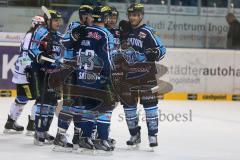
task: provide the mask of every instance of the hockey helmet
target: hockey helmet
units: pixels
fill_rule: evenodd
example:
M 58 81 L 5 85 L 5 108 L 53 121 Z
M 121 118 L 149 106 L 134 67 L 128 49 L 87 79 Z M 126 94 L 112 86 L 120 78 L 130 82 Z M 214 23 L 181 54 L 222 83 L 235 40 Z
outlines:
M 53 19 L 61 19 L 62 17 L 61 13 L 55 10 L 48 10 L 49 13 L 51 17 L 48 17 L 45 13 L 44 16 L 45 22 L 48 20 L 50 19 L 48 18 Z
M 92 14 L 93 10 L 93 7 L 90 5 L 81 5 L 79 8 L 79 16 L 88 14 Z
M 105 18 L 111 14 L 111 8 L 109 6 L 105 5 L 103 6 L 97 6 L 94 8 L 92 17 L 94 18 L 94 22 L 104 22 Z
M 110 15 L 113 16 L 117 16 L 118 17 L 119 16 L 119 12 L 117 11 L 116 7 L 112 6 L 109 8 L 111 8 Z
M 136 12 L 140 12 L 138 13 L 144 14 L 144 5 L 140 3 L 132 3 L 128 8 L 127 10 L 128 14 L 131 13 Z
M 45 22 L 43 16 L 37 15 L 38 16 L 34 16 L 32 19 L 32 23 L 31 21 L 32 27 L 38 26 L 36 25 L 41 25 L 45 24 Z

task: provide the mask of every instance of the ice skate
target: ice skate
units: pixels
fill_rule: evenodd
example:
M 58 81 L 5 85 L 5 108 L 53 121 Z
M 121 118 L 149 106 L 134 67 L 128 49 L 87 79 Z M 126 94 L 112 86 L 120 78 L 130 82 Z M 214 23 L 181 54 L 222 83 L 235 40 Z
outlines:
M 139 147 L 140 142 L 141 144 L 141 134 L 140 129 L 142 128 L 138 127 L 138 131 L 137 134 L 130 137 L 130 141 L 129 139 L 126 143 L 128 145 L 129 149 L 138 149 Z
M 33 136 L 35 131 L 35 127 L 34 120 L 31 120 L 29 114 L 28 116 L 28 124 L 26 130 L 27 130 L 26 133 L 27 136 Z
M 158 145 L 157 136 L 156 135 L 154 136 L 149 136 L 151 135 L 148 136 L 149 140 L 149 145 L 151 149 L 151 150 L 153 153 L 155 149 Z
M 82 133 L 82 131 L 81 130 L 76 128 L 75 126 L 74 128 L 74 135 L 72 141 L 73 145 L 73 149 L 76 150 L 79 148 L 79 138 L 81 137 Z
M 23 126 L 18 125 L 16 121 L 12 119 L 11 118 L 8 114 L 8 118 L 4 128 L 5 128 L 3 132 L 3 133 L 8 134 L 21 134 L 23 132 L 24 128 Z
M 43 143 L 48 144 L 53 144 L 55 137 L 51 135 L 47 132 L 45 132 L 44 135 L 45 138 L 45 142 Z
M 36 131 L 34 135 L 34 144 L 38 146 L 43 146 L 43 144 L 45 140 L 45 133 L 44 132 L 40 132 Z
M 93 140 L 94 144 L 96 150 L 94 154 L 97 155 L 112 155 L 112 152 L 110 152 L 114 150 L 114 148 L 111 143 L 107 140 L 95 139 L 97 140 Z
M 94 149 L 95 151 L 95 149 L 93 141 L 92 142 L 91 138 L 87 137 L 80 137 L 79 140 L 79 148 L 77 152 L 83 154 L 90 154 L 90 155 L 95 153 Z
M 67 138 L 65 134 L 61 133 L 57 133 L 56 137 L 53 143 L 54 145 L 53 149 L 51 150 L 58 152 L 71 152 L 73 148 L 73 145 L 67 141 Z

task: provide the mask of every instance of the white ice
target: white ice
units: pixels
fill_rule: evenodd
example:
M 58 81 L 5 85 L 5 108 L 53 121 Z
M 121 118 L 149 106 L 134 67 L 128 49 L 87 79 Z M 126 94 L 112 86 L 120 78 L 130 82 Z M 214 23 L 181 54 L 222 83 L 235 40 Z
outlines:
M 159 132 L 158 136 L 159 144 L 155 152 L 137 151 L 127 151 L 122 148 L 126 148 L 125 142 L 130 137 L 125 123 L 122 119 L 123 110 L 120 105 L 115 109 L 112 120 L 111 136 L 117 140 L 116 148 L 117 148 L 111 156 L 102 156 L 84 155 L 73 153 L 61 153 L 51 151 L 52 146 L 45 146 L 41 147 L 33 145 L 33 138 L 25 136 L 24 134 L 16 135 L 9 135 L 3 134 L 3 130 L 9 111 L 10 105 L 14 99 L 12 98 L 0 98 L 0 160 L 38 160 L 42 159 L 49 160 L 70 160 L 81 159 L 90 160 L 94 159 L 99 160 L 103 159 L 108 160 L 128 159 L 131 160 L 186 160 L 240 160 L 240 102 L 223 102 L 179 101 L 160 101 L 159 106 L 162 114 L 168 114 L 170 119 L 164 121 L 160 121 L 159 126 Z M 143 150 L 147 149 L 148 144 L 146 126 L 144 119 L 141 118 L 142 132 L 142 142 L 141 146 Z M 33 103 L 29 103 L 26 107 L 18 122 L 26 127 L 27 120 L 27 116 L 30 112 L 30 107 Z M 185 122 L 178 122 L 175 120 L 171 122 L 172 118 L 171 115 L 185 115 L 186 118 L 178 119 L 181 120 L 188 120 Z M 55 118 L 50 131 L 54 136 L 56 133 L 57 127 L 56 123 L 58 118 Z M 73 131 L 73 127 L 71 124 L 69 131 L 69 140 L 71 140 Z M 192 112 L 192 116 L 190 119 L 190 112 Z

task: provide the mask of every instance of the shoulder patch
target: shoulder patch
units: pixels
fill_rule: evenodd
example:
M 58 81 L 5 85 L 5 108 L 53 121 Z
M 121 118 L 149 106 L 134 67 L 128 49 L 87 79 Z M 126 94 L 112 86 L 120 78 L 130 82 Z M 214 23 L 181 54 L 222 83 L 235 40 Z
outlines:
M 138 35 L 140 39 L 142 39 L 146 38 L 146 33 L 142 32 L 139 32 L 139 35 Z

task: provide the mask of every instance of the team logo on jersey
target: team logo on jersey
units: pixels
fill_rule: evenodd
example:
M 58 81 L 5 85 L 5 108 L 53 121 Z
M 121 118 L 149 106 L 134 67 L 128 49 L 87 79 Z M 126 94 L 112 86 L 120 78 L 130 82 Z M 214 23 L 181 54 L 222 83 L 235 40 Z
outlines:
M 142 32 L 140 32 L 138 36 L 141 38 L 139 39 L 143 39 L 146 38 L 146 34 Z
M 101 35 L 100 36 L 98 32 L 89 32 L 87 37 L 89 38 L 93 38 L 97 40 L 100 40 L 102 38 Z
M 132 46 L 137 46 L 143 48 L 143 41 L 136 38 L 128 38 L 128 44 L 130 44 Z

